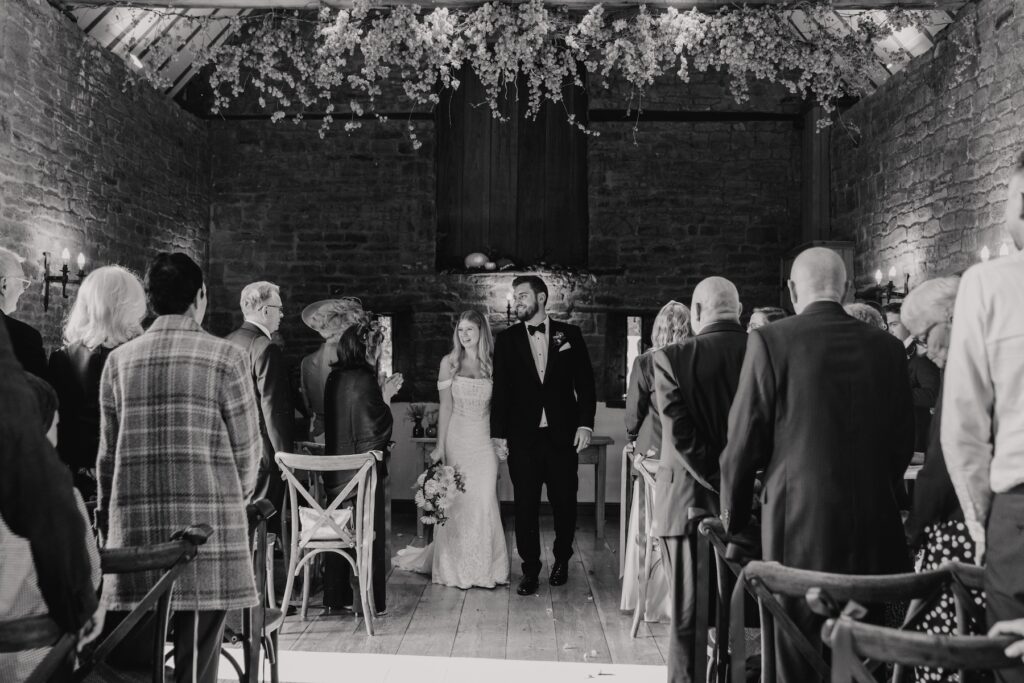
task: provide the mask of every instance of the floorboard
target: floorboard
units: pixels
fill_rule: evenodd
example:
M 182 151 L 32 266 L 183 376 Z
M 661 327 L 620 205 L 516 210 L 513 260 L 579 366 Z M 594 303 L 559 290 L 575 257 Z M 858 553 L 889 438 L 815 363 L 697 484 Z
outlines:
M 407 655 L 451 656 L 454 643 L 467 591 L 437 584 L 428 584 L 420 597 L 411 620 L 398 650 L 398 654 Z
M 506 659 L 506 654 L 509 625 L 509 591 L 507 587 L 499 587 L 492 589 L 467 590 L 452 654 L 456 657 L 477 657 L 497 659 Z
M 538 661 L 558 661 L 557 648 L 551 601 L 550 588 L 542 576 L 539 592 L 530 596 L 519 596 L 514 592 L 522 576 L 519 559 L 514 542 L 514 535 L 509 524 L 506 528 L 506 535 L 509 539 L 510 556 L 512 565 L 508 615 L 508 636 L 506 654 L 507 659 Z M 544 538 L 542 529 L 542 558 Z

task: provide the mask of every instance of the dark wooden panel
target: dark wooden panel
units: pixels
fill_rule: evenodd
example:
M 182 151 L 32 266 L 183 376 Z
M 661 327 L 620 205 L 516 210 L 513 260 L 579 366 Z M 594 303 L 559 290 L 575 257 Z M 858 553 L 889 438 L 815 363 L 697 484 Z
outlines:
M 500 111 L 508 120 L 504 123 L 492 118 L 490 125 L 491 135 L 490 202 L 489 243 L 492 257 L 507 257 L 516 255 L 518 250 L 516 228 L 517 222 L 518 164 L 518 142 L 520 118 L 517 114 L 517 104 L 506 97 L 500 104 Z
M 528 265 L 544 259 L 544 235 L 547 206 L 546 202 L 547 170 L 545 162 L 546 144 L 546 119 L 544 110 L 533 120 L 523 118 L 526 109 L 525 88 L 520 87 L 523 96 L 519 104 L 520 115 L 518 173 L 519 179 L 517 235 L 518 239 L 517 262 Z
M 490 190 L 492 119 L 490 109 L 484 104 L 484 88 L 476 76 L 468 77 L 465 69 L 463 75 L 466 97 L 464 109 L 464 127 L 461 131 L 464 157 L 462 191 L 460 200 L 462 204 L 461 254 L 488 250 L 491 195 Z
M 438 268 L 461 266 L 460 251 L 462 179 L 463 175 L 462 152 L 462 133 L 465 128 L 464 111 L 465 89 L 444 92 L 435 114 L 435 126 L 437 137 L 436 164 L 436 202 L 438 227 L 436 258 Z

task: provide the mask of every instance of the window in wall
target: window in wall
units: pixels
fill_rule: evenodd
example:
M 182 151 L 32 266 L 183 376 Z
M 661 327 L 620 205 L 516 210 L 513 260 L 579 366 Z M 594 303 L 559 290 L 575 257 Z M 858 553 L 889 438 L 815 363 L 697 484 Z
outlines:
M 611 312 L 607 316 L 604 373 L 602 383 L 604 400 L 609 407 L 624 407 L 633 363 L 638 356 L 651 347 L 651 334 L 656 312 Z
M 392 314 L 378 314 L 377 318 L 384 336 L 382 344 L 382 350 L 379 365 L 379 372 L 385 377 L 390 377 L 394 372 L 394 318 Z
M 565 121 L 568 113 L 585 123 L 587 114 L 586 92 L 583 88 L 568 87 L 563 103 L 546 104 L 534 122 L 524 118 L 527 88 L 525 81 L 509 91 L 509 96 L 500 104 L 504 122 L 494 118 L 485 102 L 483 86 L 471 70 L 465 69 L 458 75 L 462 84 L 456 91 L 444 93 L 436 110 L 437 148 L 436 162 L 437 218 L 437 267 L 462 269 L 466 254 L 482 251 L 493 259 L 508 258 L 521 267 L 543 262 L 567 266 L 587 266 L 588 226 L 586 135 Z
M 626 319 L 626 359 L 625 363 L 626 373 L 626 387 L 628 388 L 635 359 L 641 354 L 642 324 L 642 316 L 627 316 Z

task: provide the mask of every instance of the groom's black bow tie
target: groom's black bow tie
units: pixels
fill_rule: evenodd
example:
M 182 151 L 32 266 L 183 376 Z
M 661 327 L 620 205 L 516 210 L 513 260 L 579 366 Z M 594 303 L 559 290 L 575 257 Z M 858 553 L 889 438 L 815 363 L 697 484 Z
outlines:
M 546 323 L 542 322 L 535 326 L 527 325 L 528 334 L 531 335 L 538 332 L 542 334 L 546 334 Z

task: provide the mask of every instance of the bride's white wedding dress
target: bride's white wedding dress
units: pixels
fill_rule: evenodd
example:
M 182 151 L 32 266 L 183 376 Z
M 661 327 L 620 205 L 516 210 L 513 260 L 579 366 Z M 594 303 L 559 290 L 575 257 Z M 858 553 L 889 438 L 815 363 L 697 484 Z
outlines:
M 490 440 L 490 402 L 493 382 L 489 379 L 458 376 L 438 383 L 439 390 L 452 387 L 453 409 L 448 425 L 445 443 L 445 463 L 460 468 L 465 478 L 465 492 L 455 496 L 447 514 L 448 520 L 443 526 L 435 526 L 433 543 L 425 549 L 408 548 L 398 553 L 395 562 L 399 569 L 431 573 L 432 582 L 461 588 L 488 587 L 509 583 L 509 562 L 496 490 L 499 463 Z

